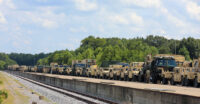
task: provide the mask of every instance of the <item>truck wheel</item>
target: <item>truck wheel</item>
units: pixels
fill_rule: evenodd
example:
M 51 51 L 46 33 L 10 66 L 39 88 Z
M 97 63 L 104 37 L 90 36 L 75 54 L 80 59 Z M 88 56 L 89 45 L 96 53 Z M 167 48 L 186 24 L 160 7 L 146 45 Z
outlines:
M 151 82 L 148 80 L 150 79 L 145 76 L 144 78 L 144 82 L 147 83 Z
M 167 84 L 168 80 L 166 78 L 162 78 L 162 84 Z
M 193 83 L 194 87 L 198 88 L 196 87 L 199 87 L 199 85 L 197 77 L 195 77 L 194 84 Z
M 137 76 L 140 78 L 138 78 L 139 82 L 143 82 L 143 80 L 142 75 Z M 136 81 L 136 76 L 134 75 L 133 79 Z
M 181 81 L 181 85 L 184 86 L 185 84 L 185 80 L 182 76 Z
M 174 79 L 172 78 L 171 77 L 170 83 L 171 85 L 175 85 Z
M 185 86 L 189 86 L 190 84 L 190 82 L 188 78 L 185 78 Z

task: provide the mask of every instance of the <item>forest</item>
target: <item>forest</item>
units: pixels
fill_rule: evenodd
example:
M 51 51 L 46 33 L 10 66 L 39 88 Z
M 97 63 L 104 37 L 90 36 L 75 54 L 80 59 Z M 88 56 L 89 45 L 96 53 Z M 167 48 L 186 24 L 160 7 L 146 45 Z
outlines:
M 74 60 L 91 59 L 95 59 L 97 60 L 97 64 L 100 65 L 104 61 L 116 61 L 127 62 L 127 63 L 135 61 L 144 61 L 146 56 L 146 55 L 150 54 L 154 55 L 159 53 L 160 54 L 177 54 L 184 55 L 186 59 L 186 60 L 190 60 L 198 58 L 200 55 L 200 39 L 195 39 L 191 37 L 180 39 L 182 40 L 168 39 L 162 36 L 156 36 L 150 35 L 145 38 L 141 37 L 132 38 L 130 39 L 112 37 L 114 38 L 102 38 L 98 37 L 90 36 L 82 40 L 81 43 L 80 47 L 75 50 L 68 50 L 66 46 L 66 50 L 54 51 L 56 52 L 45 54 L 46 53 L 35 54 L 13 53 L 8 54 L 2 53 L 0 55 L 0 67 L 1 69 L 6 66 L 11 64 L 15 64 L 16 63 L 20 65 L 50 65 L 48 64 L 52 62 L 56 62 L 59 64 L 66 64 L 70 65 L 73 59 Z
M 52 53 L 47 57 L 38 60 L 37 64 L 40 65 L 47 65 L 52 62 L 56 62 L 60 64 L 66 64 L 70 65 L 72 60 L 91 59 L 95 59 L 97 60 L 97 64 L 100 65 L 104 61 L 116 61 L 127 62 L 127 63 L 135 61 L 144 61 L 146 56 L 146 55 L 150 54 L 154 55 L 159 53 L 162 54 L 177 54 L 184 55 L 188 61 L 199 57 L 200 51 L 200 41 L 199 39 L 195 39 L 191 37 L 187 38 L 184 38 L 180 40 L 168 39 L 164 37 L 160 36 L 156 36 L 150 35 L 145 38 L 141 38 L 139 37 L 130 39 L 122 38 L 102 38 L 91 36 L 88 37 L 82 40 L 79 48 L 73 51 L 67 50 L 55 51 L 57 52 Z

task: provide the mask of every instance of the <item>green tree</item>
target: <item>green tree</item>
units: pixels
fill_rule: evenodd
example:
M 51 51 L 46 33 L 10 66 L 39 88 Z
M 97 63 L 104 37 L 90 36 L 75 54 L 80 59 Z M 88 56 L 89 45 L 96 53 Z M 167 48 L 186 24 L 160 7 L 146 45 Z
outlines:
M 179 54 L 184 55 L 186 59 L 186 60 L 190 60 L 189 52 L 186 47 L 182 47 L 179 51 Z

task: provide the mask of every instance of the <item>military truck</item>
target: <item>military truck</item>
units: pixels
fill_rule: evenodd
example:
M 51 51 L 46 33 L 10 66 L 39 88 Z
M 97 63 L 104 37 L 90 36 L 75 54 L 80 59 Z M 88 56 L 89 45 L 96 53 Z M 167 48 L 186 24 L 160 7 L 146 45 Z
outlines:
M 188 86 L 194 83 L 195 77 L 197 74 L 196 75 L 197 71 L 195 70 L 198 70 L 194 67 L 195 59 L 193 62 L 187 61 L 183 62 L 183 66 L 182 66 L 175 68 L 172 78 L 170 82 L 173 86 L 174 85 L 178 83 L 179 83 L 183 86 Z
M 115 79 L 120 78 L 120 73 L 122 66 L 123 65 L 119 65 L 117 64 L 115 65 L 109 65 L 109 79 Z
M 128 76 L 128 80 L 130 81 L 130 80 L 134 81 L 138 81 L 139 73 L 142 69 L 144 65 L 144 62 L 134 62 L 130 63 L 130 68 L 128 70 L 128 74 L 127 72 Z
M 86 76 L 89 77 L 97 77 L 96 71 L 97 73 L 98 69 L 97 65 L 91 65 L 90 67 L 86 68 Z
M 19 71 L 23 72 L 27 72 L 28 71 L 28 67 L 26 65 L 23 65 L 19 66 Z
M 90 67 L 92 65 L 96 65 L 96 60 L 92 59 L 86 59 L 82 60 L 73 60 L 72 63 L 72 74 L 76 76 L 86 76 L 86 68 Z
M 51 67 L 49 66 L 43 66 L 42 69 L 42 73 L 50 73 L 51 69 Z
M 120 80 L 124 80 L 127 81 L 128 80 L 128 76 L 129 64 L 127 63 L 120 63 L 118 64 L 123 66 L 122 67 L 120 70 Z
M 13 65 L 9 65 L 8 67 L 8 70 L 17 71 L 19 71 L 19 65 L 17 64 Z
M 163 83 L 161 84 L 167 84 L 168 82 L 172 77 L 173 70 L 176 66 L 176 62 L 174 57 L 173 55 L 163 54 L 157 54 L 159 55 L 155 55 L 152 60 L 150 59 L 151 61 L 146 62 L 144 68 L 140 73 L 139 79 L 140 81 L 142 80 L 146 82 L 151 81 L 153 83 L 157 83 L 159 81 Z
M 195 78 L 193 82 L 193 86 L 195 87 L 199 87 L 200 83 L 200 56 L 197 61 L 196 59 L 194 62 L 194 66 L 196 73 L 195 74 Z
M 66 75 L 71 75 L 71 70 L 72 72 L 70 65 L 65 65 L 61 66 L 63 67 L 63 74 Z
M 59 67 L 58 63 L 54 62 L 50 63 L 51 70 L 50 71 L 51 74 L 58 74 L 58 67 Z
M 108 79 L 109 77 L 109 67 L 100 67 L 99 72 L 99 77 L 104 79 Z

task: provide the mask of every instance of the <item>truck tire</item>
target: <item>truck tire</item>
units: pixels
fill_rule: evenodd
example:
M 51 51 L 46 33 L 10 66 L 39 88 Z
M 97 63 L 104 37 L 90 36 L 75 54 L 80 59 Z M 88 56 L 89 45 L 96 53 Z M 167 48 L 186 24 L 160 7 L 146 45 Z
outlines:
M 181 85 L 184 86 L 185 84 L 185 78 L 183 77 L 181 77 Z
M 143 80 L 143 76 L 141 75 L 138 76 L 138 81 L 141 82 L 145 81 Z M 134 75 L 133 77 L 136 82 L 136 76 Z
M 193 84 L 194 87 L 198 88 L 199 86 L 198 80 L 196 76 Z
M 190 80 L 187 78 L 185 78 L 185 86 L 189 86 L 190 84 Z
M 177 84 L 174 82 L 173 76 L 170 81 L 171 86 L 172 85 L 173 85 Z
M 168 84 L 168 80 L 166 78 L 162 78 L 162 84 Z

